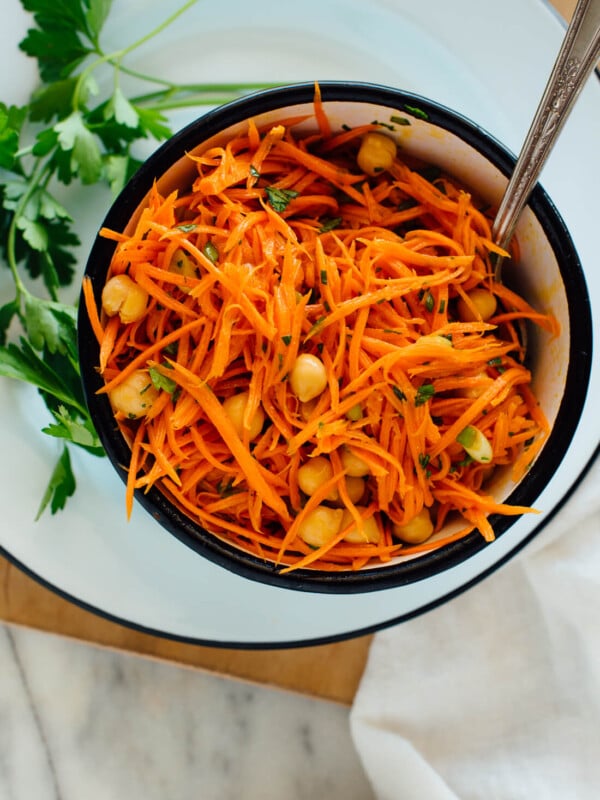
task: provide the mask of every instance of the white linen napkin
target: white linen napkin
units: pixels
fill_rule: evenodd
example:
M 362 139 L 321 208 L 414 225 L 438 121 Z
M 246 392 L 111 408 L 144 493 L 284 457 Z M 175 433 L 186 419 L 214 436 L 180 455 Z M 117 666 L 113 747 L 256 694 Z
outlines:
M 470 590 L 433 611 L 375 635 L 365 670 L 351 712 L 351 729 L 354 742 L 378 800 L 594 800 L 600 797 L 600 458 L 572 496 L 543 531 L 515 559 Z

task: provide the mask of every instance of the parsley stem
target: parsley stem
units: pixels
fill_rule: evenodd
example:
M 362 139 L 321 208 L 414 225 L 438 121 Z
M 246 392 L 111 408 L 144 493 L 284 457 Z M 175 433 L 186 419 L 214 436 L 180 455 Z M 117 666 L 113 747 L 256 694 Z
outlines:
M 276 87 L 281 84 L 260 82 L 240 83 L 202 83 L 178 84 L 165 80 L 135 72 L 123 66 L 121 71 L 142 80 L 164 86 L 165 89 L 130 98 L 133 104 L 139 104 L 162 100 L 178 94 L 214 94 L 218 93 L 225 94 L 237 94 L 250 91 Z
M 159 112 L 180 109 L 202 105 L 215 106 L 225 104 L 238 97 L 238 94 L 233 94 L 229 95 L 198 95 L 185 99 L 161 102 L 152 104 L 151 108 L 155 111 Z
M 21 279 L 17 263 L 16 248 L 16 241 L 17 225 L 19 218 L 29 202 L 31 198 L 42 182 L 43 176 L 47 166 L 44 162 L 38 161 L 29 178 L 27 188 L 20 199 L 18 204 L 14 210 L 8 231 L 7 238 L 7 261 L 12 274 L 15 286 L 17 299 L 19 300 L 24 296 L 30 294 Z
M 148 33 L 130 45 L 112 54 L 109 58 L 121 59 L 126 55 L 138 48 L 159 34 L 168 27 L 181 15 L 198 2 L 198 0 L 188 0 L 186 2 L 156 27 Z
M 86 66 L 79 75 L 77 81 L 73 94 L 72 105 L 73 110 L 78 110 L 81 104 L 80 99 L 82 88 L 85 84 L 90 74 L 98 67 L 105 63 L 111 63 L 117 69 L 122 69 L 120 63 L 125 56 L 149 41 L 159 34 L 171 24 L 180 16 L 191 7 L 196 4 L 199 0 L 188 0 L 183 5 L 152 30 L 131 44 L 117 51 L 110 53 L 100 52 L 99 57 Z

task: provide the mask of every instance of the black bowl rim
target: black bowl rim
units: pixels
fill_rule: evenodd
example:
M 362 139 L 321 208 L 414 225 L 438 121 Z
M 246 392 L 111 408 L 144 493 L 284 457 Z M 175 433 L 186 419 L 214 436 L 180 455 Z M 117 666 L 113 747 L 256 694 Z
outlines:
M 325 572 L 303 568 L 282 575 L 281 568 L 239 549 L 207 531 L 174 507 L 159 489 L 154 488 L 147 493 L 136 492 L 136 500 L 169 532 L 193 550 L 216 564 L 245 578 L 293 590 L 340 594 L 379 591 L 417 582 L 451 568 L 489 546 L 477 532 L 427 554 L 388 566 L 367 568 L 356 572 Z M 537 218 L 562 269 L 569 310 L 570 348 L 565 393 L 561 401 L 553 429 L 544 447 L 543 463 L 536 461 L 526 477 L 504 501 L 510 504 L 532 506 L 565 456 L 582 412 L 589 384 L 592 362 L 592 329 L 591 306 L 583 271 L 576 249 L 562 217 L 539 183 L 533 190 L 528 204 Z M 313 82 L 289 85 L 253 93 L 211 111 L 186 126 L 158 148 L 143 164 L 111 206 L 101 226 L 122 231 L 157 177 L 194 147 L 228 127 L 250 117 L 296 104 L 311 104 L 314 98 Z M 461 138 L 490 161 L 507 177 L 511 172 L 516 158 L 508 149 L 481 127 L 452 109 L 417 94 L 392 87 L 362 82 L 327 81 L 319 84 L 323 102 L 367 102 L 423 119 Z M 81 301 L 78 318 L 78 342 L 82 380 L 87 403 L 105 451 L 124 482 L 131 451 L 115 423 L 107 397 L 96 393 L 103 383 L 96 370 L 98 347 Z M 115 243 L 97 236 L 91 250 L 84 274 L 91 279 L 97 303 Z M 519 518 L 494 515 L 490 519 L 498 539 Z

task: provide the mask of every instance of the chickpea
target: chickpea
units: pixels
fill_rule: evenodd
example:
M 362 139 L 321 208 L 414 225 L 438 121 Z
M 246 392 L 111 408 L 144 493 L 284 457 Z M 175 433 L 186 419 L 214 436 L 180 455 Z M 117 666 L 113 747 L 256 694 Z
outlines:
M 474 314 L 472 308 L 462 297 L 458 299 L 457 308 L 458 314 L 461 320 L 466 322 L 483 320 L 487 321 L 494 315 L 497 307 L 497 301 L 495 296 L 487 290 L 482 288 L 476 288 L 467 293 L 470 301 L 478 314 Z
M 478 384 L 473 386 L 467 386 L 460 389 L 457 393 L 461 396 L 470 399 L 476 399 L 493 383 L 493 379 L 488 376 L 484 371 L 477 374 Z
M 370 470 L 369 465 L 361 458 L 352 452 L 350 449 L 344 448 L 341 453 L 341 462 L 344 470 L 347 476 L 360 478 L 369 474 Z
M 298 534 L 302 540 L 312 547 L 319 547 L 331 541 L 340 530 L 343 514 L 343 510 L 320 505 L 308 513 L 300 525 L 298 530 Z
M 369 132 L 363 136 L 357 158 L 357 162 L 360 169 L 369 175 L 374 176 L 383 171 L 387 170 L 391 167 L 396 156 L 397 149 L 396 144 L 390 137 L 378 132 Z
M 249 392 L 242 392 L 228 397 L 223 403 L 223 409 L 234 427 L 239 437 L 243 439 L 246 429 L 244 426 L 244 418 L 249 398 Z M 262 430 L 265 419 L 265 414 L 261 406 L 259 405 L 251 418 L 247 429 L 249 441 L 251 441 L 258 437 Z
M 299 411 L 300 415 L 304 421 L 308 421 L 312 416 L 316 407 L 318 400 L 318 396 L 306 402 L 301 402 L 299 406 Z
M 110 278 L 105 285 L 102 292 L 102 307 L 105 313 L 111 317 L 119 314 L 122 324 L 128 324 L 139 320 L 145 313 L 148 301 L 148 293 L 127 275 L 123 273 Z
M 452 341 L 445 336 L 440 335 L 436 334 L 428 334 L 422 336 L 413 343 L 418 346 L 421 345 L 429 345 L 434 344 L 446 348 L 452 348 L 453 346 Z
M 356 505 L 358 503 L 362 500 L 365 493 L 366 485 L 365 480 L 360 477 L 345 476 L 343 480 L 344 480 L 346 491 L 351 502 Z M 341 495 L 338 490 L 338 496 L 335 500 L 336 505 L 343 508 L 344 504 Z
M 140 369 L 135 371 L 125 379 L 108 394 L 114 410 L 120 412 L 132 420 L 145 416 L 151 409 L 158 396 L 159 392 L 155 387 L 147 370 Z
M 329 459 L 324 456 L 316 456 L 309 460 L 299 468 L 297 477 L 299 487 L 306 495 L 311 496 L 319 489 L 319 487 L 333 476 L 333 469 Z M 334 487 L 326 499 L 334 501 L 339 497 L 338 490 Z
M 408 522 L 402 525 L 394 523 L 392 529 L 394 536 L 409 544 L 419 544 L 425 541 L 432 535 L 434 528 L 428 508 L 425 507 Z
M 314 355 L 305 353 L 297 357 L 292 367 L 289 378 L 291 388 L 294 393 L 302 403 L 309 401 L 317 397 L 323 392 L 327 385 L 327 375 L 325 367 L 322 361 Z
M 356 504 L 362 499 L 365 491 L 365 482 L 362 477 L 346 475 L 345 478 L 345 485 L 349 498 L 352 503 Z
M 373 543 L 378 543 L 381 536 L 379 525 L 374 515 L 363 520 L 363 530 L 359 529 L 350 511 L 346 509 L 344 509 L 340 530 L 344 528 L 352 523 L 353 525 L 344 537 L 344 541 L 354 544 Z M 365 509 L 357 505 L 357 510 L 362 514 Z
M 169 266 L 169 271 L 182 276 L 187 279 L 191 278 L 193 279 L 198 278 L 198 266 L 194 259 L 189 256 L 187 252 L 179 247 L 173 254 Z M 180 286 L 181 290 L 187 293 L 191 290 L 184 286 Z

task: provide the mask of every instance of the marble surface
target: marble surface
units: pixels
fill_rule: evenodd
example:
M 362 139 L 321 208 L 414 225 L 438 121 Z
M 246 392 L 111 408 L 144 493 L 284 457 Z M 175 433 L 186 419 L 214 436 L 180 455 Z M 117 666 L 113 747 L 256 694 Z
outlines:
M 350 737 L 348 709 L 335 704 L 96 647 L 27 629 L 0 625 L 0 800 L 139 800 L 230 800 L 282 800 L 326 797 L 330 800 L 372 800 L 373 796 Z

